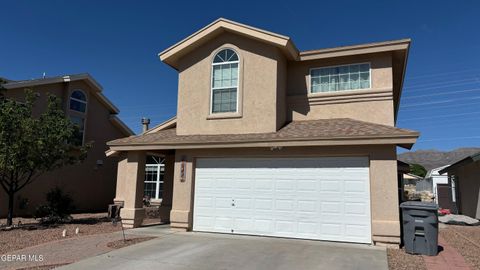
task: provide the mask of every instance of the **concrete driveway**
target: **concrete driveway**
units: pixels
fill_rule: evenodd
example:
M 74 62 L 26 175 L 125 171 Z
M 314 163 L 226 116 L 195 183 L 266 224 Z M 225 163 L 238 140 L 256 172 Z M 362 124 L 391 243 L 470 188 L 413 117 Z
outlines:
M 127 231 L 133 234 L 156 235 L 158 238 L 132 246 L 113 251 L 102 255 L 86 259 L 70 265 L 65 266 L 59 269 L 172 269 L 203 269 L 207 270 L 220 269 L 266 269 L 383 269 L 388 269 L 386 252 L 384 248 L 373 247 L 362 245 L 333 243 L 317 241 L 285 239 L 280 238 L 245 236 L 190 232 L 174 232 L 165 227 L 152 227 L 132 230 Z

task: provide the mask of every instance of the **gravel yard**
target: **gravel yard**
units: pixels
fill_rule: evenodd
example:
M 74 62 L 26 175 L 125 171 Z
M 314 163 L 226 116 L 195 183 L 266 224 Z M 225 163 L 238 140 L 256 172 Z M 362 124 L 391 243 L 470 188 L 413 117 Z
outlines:
M 404 249 L 387 249 L 388 265 L 390 270 L 409 270 L 413 269 L 420 270 L 426 270 L 426 266 L 422 256 L 418 255 L 414 255 L 406 253 Z
M 445 228 L 440 229 L 440 235 L 452 246 L 463 256 L 467 264 L 468 264 L 474 269 L 480 269 L 480 226 L 466 226 L 446 225 Z
M 447 225 L 442 224 L 439 231 L 440 235 L 463 256 L 467 264 L 469 264 L 472 269 L 480 269 L 480 226 L 469 226 Z M 426 266 L 422 256 L 409 254 L 404 251 L 404 249 L 388 249 L 387 251 L 389 268 L 390 270 L 426 269 Z
M 74 214 L 72 222 L 67 224 L 51 225 L 42 226 L 35 220 L 31 218 L 14 218 L 14 224 L 18 224 L 19 220 L 21 222 L 21 226 L 8 230 L 4 229 L 0 229 L 0 254 L 4 254 L 8 252 L 25 248 L 52 241 L 63 239 L 88 235 L 106 233 L 121 230 L 120 225 L 114 226 L 112 225 L 111 221 L 106 218 L 106 213 L 98 213 L 94 214 Z M 63 230 L 67 230 L 67 236 L 64 238 L 62 235 Z M 6 224 L 6 219 L 0 219 L 0 224 Z M 74 234 L 77 227 L 79 230 L 79 235 Z

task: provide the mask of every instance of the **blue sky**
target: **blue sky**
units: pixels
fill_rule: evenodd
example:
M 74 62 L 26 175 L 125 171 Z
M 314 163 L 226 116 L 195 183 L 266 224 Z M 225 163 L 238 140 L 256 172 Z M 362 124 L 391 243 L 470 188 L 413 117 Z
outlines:
M 42 77 L 43 72 L 50 76 L 88 72 L 103 85 L 105 95 L 121 109 L 120 117 L 135 131 L 140 131 L 140 119 L 143 115 L 152 119 L 152 124 L 156 124 L 175 115 L 176 106 L 177 76 L 175 70 L 160 62 L 157 56 L 159 52 L 219 17 L 223 17 L 285 35 L 290 36 L 300 50 L 305 50 L 403 38 L 413 38 L 399 117 L 398 126 L 418 130 L 423 134 L 413 149 L 436 149 L 447 150 L 459 147 L 480 146 L 480 36 L 477 31 L 480 24 L 480 1 L 397 1 L 397 5 L 390 1 L 241 1 L 230 4 L 224 1 L 173 1 L 169 2 L 157 1 L 2 1 L 2 20 L 0 50 L 0 76 L 18 80 Z

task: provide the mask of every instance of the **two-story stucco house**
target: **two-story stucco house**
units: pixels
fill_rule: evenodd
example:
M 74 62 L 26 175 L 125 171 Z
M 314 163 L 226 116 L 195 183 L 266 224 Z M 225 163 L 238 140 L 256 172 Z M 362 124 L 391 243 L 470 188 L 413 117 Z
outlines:
M 298 51 L 291 38 L 224 19 L 219 19 L 160 53 L 160 60 L 178 71 L 178 105 L 176 117 L 140 135 L 111 141 L 108 155 L 119 155 L 116 203 L 123 203 L 122 216 L 125 224 L 138 227 L 144 214 L 142 203 L 145 156 L 154 154 L 166 157 L 162 207 L 166 212 L 173 228 L 200 231 L 395 245 L 400 244 L 400 229 L 398 203 L 396 146 L 410 148 L 416 141 L 420 133 L 395 127 L 410 41 L 409 39 L 309 51 Z
M 107 159 L 105 155 L 107 148 L 106 142 L 115 139 L 133 135 L 133 133 L 117 116 L 119 109 L 102 94 L 102 87 L 93 77 L 87 74 L 70 75 L 18 81 L 8 80 L 3 86 L 6 90 L 3 94 L 8 98 L 20 101 L 25 99 L 25 89 L 30 89 L 36 94 L 37 99 L 33 109 L 34 116 L 40 115 L 46 108 L 49 95 L 54 95 L 60 98 L 65 113 L 73 123 L 79 126 L 76 144 L 92 143 L 92 147 L 88 151 L 86 160 L 79 164 L 64 167 L 42 175 L 37 179 L 17 193 L 15 198 L 14 213 L 17 215 L 34 214 L 35 208 L 45 203 L 46 193 L 55 187 L 59 187 L 66 193 L 72 196 L 76 211 L 106 211 L 109 204 L 115 196 L 117 165 L 118 161 L 114 159 Z M 0 189 L 0 216 L 6 216 L 8 203 L 7 195 Z

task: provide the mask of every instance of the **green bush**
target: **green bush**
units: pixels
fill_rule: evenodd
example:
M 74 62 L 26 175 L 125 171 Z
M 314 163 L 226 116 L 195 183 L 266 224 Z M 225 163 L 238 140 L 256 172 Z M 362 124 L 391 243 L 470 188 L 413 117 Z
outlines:
M 35 218 L 40 218 L 40 223 L 48 223 L 48 224 L 68 222 L 72 220 L 71 214 L 74 209 L 73 200 L 70 195 L 63 192 L 63 190 L 58 187 L 55 187 L 46 194 L 46 198 L 47 204 L 37 207 L 35 214 Z

